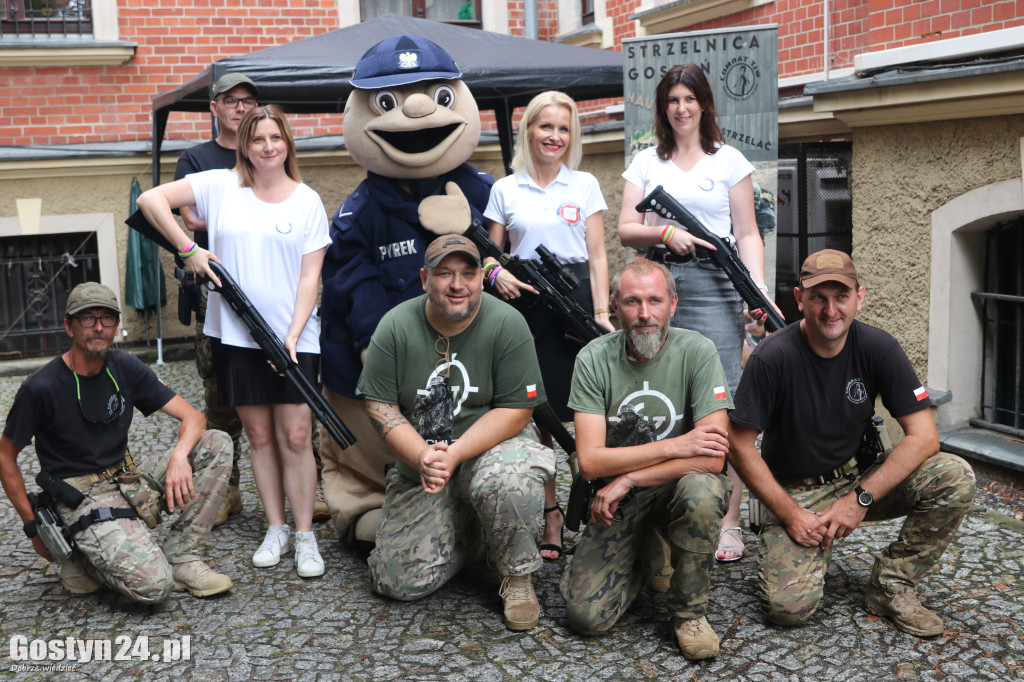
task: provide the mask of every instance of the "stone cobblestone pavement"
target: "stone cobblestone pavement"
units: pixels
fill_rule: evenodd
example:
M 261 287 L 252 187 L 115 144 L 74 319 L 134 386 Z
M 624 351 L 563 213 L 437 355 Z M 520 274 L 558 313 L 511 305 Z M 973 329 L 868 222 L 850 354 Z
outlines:
M 548 563 L 534 576 L 543 614 L 537 629 L 515 634 L 503 628 L 497 576 L 481 566 L 467 571 L 437 593 L 416 603 L 399 603 L 376 596 L 370 589 L 364 555 L 341 546 L 327 524 L 316 529 L 327 570 L 321 579 L 301 580 L 288 559 L 272 569 L 253 569 L 249 558 L 263 536 L 264 525 L 251 475 L 246 468 L 242 481 L 245 510 L 211 535 L 206 558 L 212 567 L 231 576 L 236 586 L 230 593 L 205 600 L 176 592 L 163 606 L 138 606 L 107 591 L 79 598 L 63 593 L 57 568 L 36 557 L 6 496 L 0 504 L 0 620 L 3 674 L 9 679 L 366 680 L 637 680 L 641 679 L 718 680 L 1024 680 L 1024 523 L 984 505 L 975 505 L 943 561 L 921 589 L 922 599 L 945 619 L 945 635 L 926 641 L 902 633 L 860 608 L 873 555 L 895 536 L 896 523 L 867 525 L 841 545 L 828 573 L 825 600 L 810 625 L 787 629 L 766 624 L 759 612 L 753 558 L 714 567 L 709 621 L 722 638 L 722 653 L 708 662 L 689 662 L 679 654 L 660 597 L 646 591 L 611 633 L 599 638 L 580 638 L 568 631 L 558 582 L 567 559 Z M 128 660 L 18 660 L 20 642 L 69 639 L 110 641 L 112 657 L 122 652 Z M 136 414 L 131 441 L 134 452 L 160 451 L 173 444 L 174 421 L 161 415 L 145 419 Z M 201 394 L 191 361 L 155 366 L 158 376 L 198 406 Z M 0 378 L 0 415 L 5 415 L 24 374 Z M 30 481 L 39 466 L 30 446 L 18 460 Z M 164 661 L 165 640 L 170 654 L 175 644 L 188 645 L 188 660 Z M 568 475 L 563 462 L 559 474 L 560 498 L 567 497 Z

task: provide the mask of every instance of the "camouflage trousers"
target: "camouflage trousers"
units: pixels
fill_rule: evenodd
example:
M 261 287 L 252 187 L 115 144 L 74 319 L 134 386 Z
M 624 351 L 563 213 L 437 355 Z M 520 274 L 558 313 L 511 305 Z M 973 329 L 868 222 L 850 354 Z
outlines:
M 591 522 L 586 527 L 559 586 L 566 602 L 569 625 L 574 632 L 595 636 L 609 630 L 629 607 L 649 578 L 651 561 L 644 553 L 652 550 L 655 530 L 661 530 L 673 547 L 674 571 L 665 603 L 670 615 L 690 619 L 706 615 L 713 553 L 732 487 L 731 479 L 721 474 L 692 473 L 683 477 L 675 483 L 643 489 L 622 508 L 622 519 L 607 527 Z
M 202 559 L 196 551 L 211 529 L 227 489 L 232 453 L 231 439 L 222 431 L 206 431 L 188 456 L 193 472 L 195 497 L 181 512 L 170 528 L 162 547 L 158 547 L 143 519 L 119 519 L 95 523 L 76 535 L 72 559 L 80 562 L 89 574 L 109 587 L 143 603 L 158 603 L 165 600 L 175 586 L 170 565 Z M 160 512 L 169 513 L 163 491 L 170 451 L 160 455 L 150 455 L 137 465 L 141 477 L 130 483 L 115 478 L 90 484 L 85 477 L 68 478 L 67 482 L 87 495 L 75 511 L 60 502 L 60 510 L 70 525 L 94 509 L 107 507 L 122 508 L 144 506 L 158 495 Z
M 878 521 L 907 516 L 898 536 L 876 559 L 870 581 L 892 594 L 913 591 L 929 570 L 935 566 L 953 538 L 968 510 L 974 494 L 975 478 L 970 465 L 958 456 L 941 452 L 929 458 L 903 482 L 868 510 L 863 521 Z M 760 551 L 758 559 L 758 580 L 761 604 L 769 620 L 780 625 L 798 624 L 807 620 L 816 610 L 822 597 L 825 574 L 832 555 L 832 548 L 801 546 L 794 542 L 774 515 L 769 515 L 760 535 Z M 797 505 L 814 512 L 823 511 L 835 501 L 851 492 L 881 464 L 877 464 L 853 480 L 841 479 L 825 485 L 785 487 Z
M 371 423 L 363 401 L 344 396 L 324 386 L 322 395 L 356 437 L 357 442 L 344 449 L 328 436 L 325 440 L 321 451 L 323 463 L 323 490 L 331 517 L 340 538 L 348 542 L 352 541 L 355 522 L 359 517 L 369 511 L 382 508 L 384 501 L 386 468 L 396 462 L 396 456 L 380 437 Z
M 203 382 L 205 411 L 208 429 L 223 431 L 229 435 L 233 443 L 233 456 L 232 469 L 229 484 L 235 487 L 239 486 L 240 474 L 239 464 L 242 451 L 241 444 L 242 424 L 237 412 L 233 407 L 225 407 L 220 404 L 217 383 L 214 369 L 212 343 L 211 338 L 204 334 L 204 324 L 197 315 L 195 342 L 195 361 L 197 372 Z M 208 293 L 207 287 L 202 286 L 202 314 L 204 314 Z
M 555 452 L 539 443 L 535 427 L 530 426 L 519 434 L 493 447 L 472 460 L 462 463 L 444 489 L 434 496 L 425 493 L 418 478 L 410 480 L 395 467 L 389 470 L 382 519 L 377 532 L 376 545 L 368 560 L 373 587 L 376 592 L 395 599 L 409 601 L 426 596 L 437 590 L 485 550 L 488 558 L 502 576 L 531 574 L 543 564 L 536 545 L 544 499 L 544 484 L 554 476 Z

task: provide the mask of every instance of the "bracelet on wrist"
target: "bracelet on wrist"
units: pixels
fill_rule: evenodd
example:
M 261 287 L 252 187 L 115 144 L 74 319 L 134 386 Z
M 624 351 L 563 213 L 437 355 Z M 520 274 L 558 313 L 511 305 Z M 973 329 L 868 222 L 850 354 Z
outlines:
M 661 242 L 667 245 L 669 240 L 670 240 L 675 228 L 671 225 L 669 225 L 662 231 L 661 238 Z
M 595 308 L 594 310 L 594 314 L 597 315 L 605 314 L 609 313 L 609 309 L 606 307 L 602 307 L 604 308 Z
M 489 285 L 494 288 L 498 273 L 504 269 L 500 266 L 495 267 L 491 273 L 488 279 Z
M 177 255 L 182 258 L 187 258 L 196 253 L 199 249 L 198 245 L 194 242 L 191 242 L 189 246 L 185 251 L 181 251 L 177 252 Z

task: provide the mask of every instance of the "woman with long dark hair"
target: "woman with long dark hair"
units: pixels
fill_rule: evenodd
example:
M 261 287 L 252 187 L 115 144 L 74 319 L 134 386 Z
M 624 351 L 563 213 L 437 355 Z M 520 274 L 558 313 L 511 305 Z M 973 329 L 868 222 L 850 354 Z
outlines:
M 705 74 L 697 64 L 675 65 L 664 74 L 656 89 L 654 127 L 658 145 L 638 152 L 623 175 L 625 182 L 618 228 L 622 244 L 645 250 L 647 257 L 667 265 L 677 281 L 679 303 L 671 325 L 695 330 L 712 340 L 718 350 L 732 393 L 739 383 L 744 332 L 743 302 L 723 270 L 719 269 L 708 254 L 709 243 L 696 238 L 683 228 L 652 213 L 638 213 L 634 207 L 659 184 L 717 235 L 732 241 L 755 283 L 767 293 L 764 272 L 764 248 L 755 219 L 752 173 L 755 167 L 736 149 L 727 144 L 718 123 L 713 94 Z M 742 558 L 744 550 L 739 521 L 739 504 L 743 485 L 730 468 L 734 488 L 715 554 L 718 561 L 735 561 Z

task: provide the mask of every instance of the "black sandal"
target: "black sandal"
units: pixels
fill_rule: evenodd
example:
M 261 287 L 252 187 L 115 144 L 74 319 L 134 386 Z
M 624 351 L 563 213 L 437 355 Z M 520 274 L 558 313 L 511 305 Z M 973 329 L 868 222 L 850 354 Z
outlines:
M 542 551 L 556 552 L 558 555 L 551 557 L 541 557 L 546 561 L 556 561 L 560 559 L 562 555 L 563 547 L 561 543 L 557 545 L 549 543 L 539 545 L 538 550 Z M 562 516 L 562 528 L 560 532 L 560 541 L 564 541 L 564 528 L 565 516 L 563 511 L 557 502 L 556 505 L 542 510 L 545 516 L 549 513 L 553 512 L 557 510 Z

